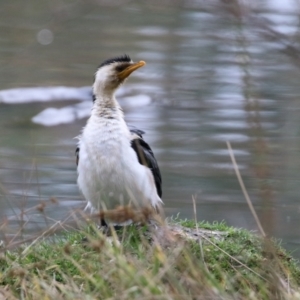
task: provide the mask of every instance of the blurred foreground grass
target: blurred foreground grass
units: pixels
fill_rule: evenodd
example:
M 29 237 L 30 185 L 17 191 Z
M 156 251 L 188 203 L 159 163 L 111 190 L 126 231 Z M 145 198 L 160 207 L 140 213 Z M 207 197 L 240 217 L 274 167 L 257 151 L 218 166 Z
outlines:
M 191 220 L 170 220 L 166 227 L 150 228 L 132 225 L 117 232 L 113 230 L 110 237 L 103 235 L 101 231 L 91 225 L 82 230 L 71 231 L 29 245 L 25 244 L 12 251 L 0 248 L 0 299 L 300 299 L 300 269 L 297 263 L 278 243 L 268 239 L 263 239 L 248 231 L 229 227 L 222 223 L 196 223 Z

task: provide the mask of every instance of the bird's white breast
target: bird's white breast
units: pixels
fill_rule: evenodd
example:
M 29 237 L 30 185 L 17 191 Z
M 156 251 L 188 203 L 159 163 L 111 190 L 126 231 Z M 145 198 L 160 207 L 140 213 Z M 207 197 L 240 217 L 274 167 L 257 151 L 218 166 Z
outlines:
M 101 209 L 105 208 L 110 209 L 129 202 L 143 206 L 149 204 L 155 206 L 161 201 L 157 194 L 153 178 L 150 170 L 144 166 L 140 165 L 138 161 L 137 156 L 130 144 L 130 132 L 123 120 L 99 118 L 92 116 L 84 129 L 81 137 L 79 143 L 80 150 L 78 168 L 78 184 L 89 205 L 95 209 Z

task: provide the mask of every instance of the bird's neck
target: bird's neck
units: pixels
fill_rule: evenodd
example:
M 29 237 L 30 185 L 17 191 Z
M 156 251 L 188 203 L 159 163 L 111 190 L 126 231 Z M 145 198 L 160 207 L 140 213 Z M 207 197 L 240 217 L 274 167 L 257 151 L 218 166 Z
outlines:
M 110 93 L 96 93 L 93 107 L 92 112 L 92 116 L 110 119 L 123 119 L 123 113 L 121 108 L 117 100 L 115 99 L 114 91 Z

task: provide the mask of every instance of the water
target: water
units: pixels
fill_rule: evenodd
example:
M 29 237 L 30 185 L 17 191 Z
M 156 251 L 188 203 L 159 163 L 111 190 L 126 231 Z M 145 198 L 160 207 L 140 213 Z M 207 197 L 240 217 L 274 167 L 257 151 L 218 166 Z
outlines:
M 287 5 L 284 10 L 265 2 L 256 3 L 256 14 L 248 7 L 237 11 L 218 3 L 207 5 L 199 1 L 149 4 L 137 2 L 61 2 L 35 3 L 15 0 L 14 4 L 1 4 L 0 15 L 0 66 L 1 90 L 33 86 L 36 96 L 29 90 L 18 91 L 23 103 L 11 97 L 6 102 L 0 95 L 0 218 L 9 218 L 10 234 L 20 225 L 15 215 L 46 200 L 45 212 L 48 224 L 65 217 L 71 209 L 82 206 L 84 202 L 76 185 L 75 151 L 76 137 L 84 125 L 91 105 L 88 88 L 76 89 L 92 85 L 95 69 L 106 58 L 128 52 L 134 61 L 145 60 L 148 65 L 133 74 L 119 95 L 120 103 L 124 109 L 127 122 L 145 131 L 145 139 L 150 143 L 159 162 L 163 178 L 163 197 L 167 216 L 180 214 L 182 218 L 193 218 L 192 196 L 197 200 L 197 220 L 225 221 L 230 225 L 252 229 L 257 229 L 237 181 L 225 142 L 230 141 L 249 194 L 267 232 L 281 239 L 299 258 L 299 166 L 299 73 L 297 17 Z M 29 233 L 45 227 L 45 218 L 37 209 L 25 212 L 22 221 Z M 56 95 L 57 90 L 39 88 L 56 86 L 74 87 L 73 94 L 68 90 Z M 50 196 L 59 202 L 49 200 Z

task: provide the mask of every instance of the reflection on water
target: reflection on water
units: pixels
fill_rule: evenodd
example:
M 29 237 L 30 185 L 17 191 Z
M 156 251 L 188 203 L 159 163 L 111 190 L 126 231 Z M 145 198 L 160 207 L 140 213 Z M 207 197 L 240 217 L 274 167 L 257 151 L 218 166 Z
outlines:
M 299 61 L 297 51 L 297 33 L 295 19 L 299 17 L 289 10 L 282 15 L 274 10 L 267 14 L 267 1 L 263 13 L 252 13 L 250 8 L 234 11 L 228 6 L 208 5 L 195 1 L 190 3 L 178 1 L 172 7 L 146 4 L 132 1 L 125 5 L 105 6 L 100 2 L 61 6 L 61 3 L 35 6 L 29 2 L 16 1 L 15 5 L 1 4 L 0 17 L 1 89 L 52 86 L 82 87 L 91 85 L 96 68 L 103 59 L 128 52 L 134 60 L 146 60 L 147 66 L 134 74 L 118 97 L 129 123 L 146 131 L 146 139 L 152 146 L 162 169 L 166 215 L 179 214 L 184 218 L 193 216 L 192 195 L 196 196 L 198 219 L 225 221 L 232 225 L 255 229 L 255 224 L 240 190 L 226 147 L 226 141 L 230 141 L 250 196 L 264 224 L 273 224 L 266 229 L 272 234 L 283 239 L 293 249 L 299 245 L 299 165 Z M 84 200 L 77 189 L 74 151 L 76 142 L 73 138 L 79 134 L 90 106 L 90 100 L 73 98 L 66 101 L 62 101 L 15 104 L 0 103 L 0 215 L 9 217 L 12 221 L 21 209 L 28 209 L 52 197 L 58 199 L 45 207 L 46 215 L 56 220 L 65 218 L 71 208 L 82 206 Z M 42 213 L 35 209 L 25 214 L 24 218 L 27 228 L 34 230 L 44 227 L 45 221 Z M 40 44 L 41 30 L 49 30 L 52 34 L 50 42 Z M 55 108 L 49 116 L 49 108 Z M 68 119 L 58 119 L 58 115 Z

